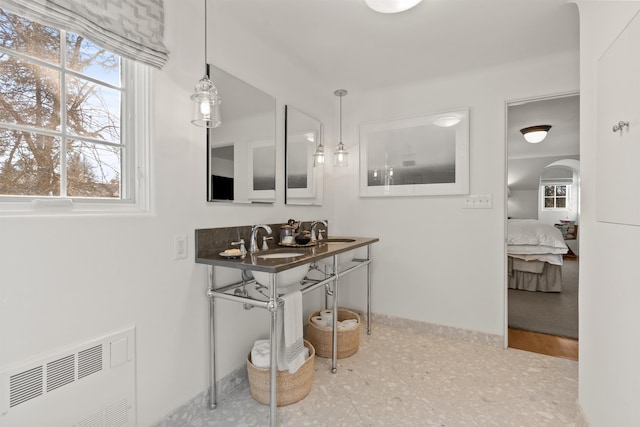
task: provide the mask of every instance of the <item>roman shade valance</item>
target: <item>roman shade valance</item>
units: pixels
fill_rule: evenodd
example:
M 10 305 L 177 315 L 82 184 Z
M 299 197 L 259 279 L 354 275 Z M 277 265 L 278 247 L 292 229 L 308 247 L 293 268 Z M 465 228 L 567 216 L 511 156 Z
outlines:
M 0 7 L 43 24 L 73 32 L 82 36 L 96 44 L 121 56 L 161 68 L 168 60 L 168 52 L 163 43 L 164 29 L 164 15 L 163 0 L 0 0 Z

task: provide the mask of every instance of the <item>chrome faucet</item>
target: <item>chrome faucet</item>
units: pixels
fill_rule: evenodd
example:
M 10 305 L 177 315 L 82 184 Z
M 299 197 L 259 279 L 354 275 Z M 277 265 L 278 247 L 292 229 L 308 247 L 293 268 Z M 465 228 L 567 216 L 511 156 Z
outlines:
M 323 224 L 326 228 L 327 226 L 327 222 L 323 220 L 317 220 L 312 222 L 310 227 L 311 237 L 311 241 L 321 240 L 322 238 L 321 232 L 325 231 L 327 230 L 319 230 L 318 233 L 318 238 L 316 237 L 315 228 L 319 223 Z
M 247 252 L 245 246 L 245 242 L 242 238 L 235 242 L 231 242 L 231 245 L 234 246 L 239 246 L 239 249 L 241 254 L 241 258 L 245 258 Z
M 249 252 L 255 252 L 259 251 L 259 248 L 257 242 L 257 237 L 258 231 L 260 228 L 264 229 L 267 234 L 271 234 L 272 230 L 270 226 L 265 224 L 261 224 L 257 225 L 254 225 L 251 230 L 249 248 Z

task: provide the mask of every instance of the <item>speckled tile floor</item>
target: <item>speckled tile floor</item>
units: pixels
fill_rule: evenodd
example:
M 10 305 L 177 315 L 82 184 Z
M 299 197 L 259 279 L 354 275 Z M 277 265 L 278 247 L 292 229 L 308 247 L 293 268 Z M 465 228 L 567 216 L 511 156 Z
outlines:
M 278 426 L 512 426 L 581 426 L 577 401 L 578 362 L 512 349 L 502 349 L 373 324 L 373 335 L 362 334 L 358 353 L 348 358 L 338 360 L 338 373 L 330 374 L 330 359 L 316 357 L 315 376 L 310 394 L 300 402 L 278 409 Z M 247 386 L 220 400 L 216 411 L 205 410 L 192 419 L 191 426 L 269 426 L 269 407 L 252 400 Z

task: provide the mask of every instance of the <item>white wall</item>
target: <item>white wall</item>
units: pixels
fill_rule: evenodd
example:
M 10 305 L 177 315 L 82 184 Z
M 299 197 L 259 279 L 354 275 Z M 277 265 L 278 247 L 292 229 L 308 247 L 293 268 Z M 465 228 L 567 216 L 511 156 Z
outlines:
M 511 218 L 522 219 L 537 219 L 539 209 L 538 200 L 539 190 L 512 190 L 510 196 L 507 201 L 508 216 Z
M 195 229 L 267 222 L 284 222 L 289 218 L 334 220 L 331 199 L 323 207 L 287 207 L 283 205 L 283 160 L 284 104 L 289 103 L 325 122 L 329 131 L 332 126 L 335 98 L 330 90 L 320 90 L 290 61 L 273 53 L 260 42 L 238 33 L 232 22 L 215 22 L 215 31 L 209 33 L 211 40 L 224 40 L 224 45 L 211 44 L 212 62 L 277 98 L 278 190 L 277 203 L 273 206 L 232 206 L 206 203 L 206 159 L 205 130 L 190 124 L 190 93 L 204 72 L 203 41 L 203 2 L 165 1 L 166 42 L 171 58 L 162 71 L 155 72 L 154 94 L 155 124 L 152 146 L 153 213 L 145 216 L 125 216 L 0 218 L 0 262 L 3 270 L 0 286 L 0 368 L 103 335 L 130 325 L 136 325 L 138 426 L 148 426 L 207 388 L 207 331 L 206 266 L 194 264 L 193 237 Z M 221 327 L 217 337 L 220 348 L 218 366 L 219 378 L 244 365 L 246 356 L 254 339 L 265 334 L 268 316 L 264 310 L 243 311 L 239 304 L 218 304 Z M 176 261 L 172 258 L 173 237 L 177 234 L 188 234 L 188 259 Z
M 574 91 L 578 89 L 578 54 L 545 58 L 452 76 L 441 80 L 406 85 L 364 94 L 355 93 L 344 106 L 345 118 L 344 140 L 351 152 L 357 155 L 357 126 L 362 122 L 436 112 L 463 106 L 470 106 L 470 190 L 472 194 L 492 194 L 493 209 L 463 209 L 463 196 L 399 198 L 359 198 L 357 167 L 350 167 L 339 182 L 344 191 L 336 192 L 336 216 L 341 233 L 378 236 L 380 240 L 373 248 L 372 278 L 374 290 L 372 304 L 373 312 L 500 335 L 504 333 L 505 262 L 506 170 L 505 123 L 507 101 Z M 344 290 L 349 306 L 362 307 L 362 288 Z M 356 274 L 344 280 L 362 280 Z
M 580 246 L 581 250 L 580 277 L 580 308 L 579 403 L 593 427 L 637 425 L 640 418 L 640 406 L 636 403 L 640 392 L 640 343 L 637 339 L 640 314 L 638 307 L 640 299 L 640 274 L 637 268 L 637 243 L 640 239 L 640 227 L 602 223 L 595 220 L 596 199 L 596 167 L 597 101 L 596 96 L 597 60 L 639 9 L 640 2 L 579 2 L 581 35 L 581 90 L 581 185 Z M 629 54 L 629 61 L 638 61 L 637 55 Z
M 373 249 L 374 312 L 502 335 L 504 322 L 505 132 L 505 101 L 577 90 L 578 84 L 578 56 L 552 57 L 421 83 L 368 93 L 350 93 L 344 104 L 344 141 L 352 154 L 351 167 L 340 171 L 327 168 L 325 199 L 323 207 L 285 207 L 281 191 L 274 206 L 239 206 L 206 203 L 205 130 L 191 126 L 189 94 L 203 71 L 201 19 L 203 5 L 197 2 L 166 1 L 166 43 L 171 52 L 170 62 L 155 77 L 155 135 L 152 146 L 154 212 L 149 216 L 115 217 L 1 218 L 0 227 L 3 276 L 0 286 L 0 367 L 131 325 L 137 325 L 137 386 L 138 426 L 148 426 L 207 387 L 207 332 L 206 267 L 193 263 L 193 229 L 281 221 L 291 218 L 328 218 L 334 233 L 381 237 Z M 493 195 L 492 210 L 464 210 L 461 197 L 426 197 L 399 199 L 362 199 L 358 197 L 357 125 L 361 122 L 437 111 L 462 106 L 471 106 L 471 193 Z M 334 88 L 317 87 L 295 64 L 295 59 L 283 58 L 249 35 L 240 33 L 232 20 L 213 20 L 209 61 L 277 98 L 278 189 L 283 189 L 283 108 L 288 103 L 326 123 L 327 141 L 337 140 Z M 218 373 L 221 377 L 242 366 L 252 341 L 266 332 L 267 314 L 261 310 L 243 311 L 238 304 L 220 302 L 217 319 L 224 327 L 217 332 Z M 190 236 L 188 260 L 172 261 L 172 239 L 179 233 Z M 345 292 L 344 305 L 362 306 L 362 286 Z M 362 280 L 362 269 L 347 280 Z

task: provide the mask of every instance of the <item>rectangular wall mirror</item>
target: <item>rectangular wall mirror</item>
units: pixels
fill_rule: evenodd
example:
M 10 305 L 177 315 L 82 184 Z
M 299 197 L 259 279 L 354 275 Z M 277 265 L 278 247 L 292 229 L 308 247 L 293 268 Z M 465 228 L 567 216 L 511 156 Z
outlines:
M 276 144 L 276 99 L 217 67 L 210 65 L 210 75 L 222 100 L 220 107 L 222 126 L 207 131 L 207 166 L 208 170 L 207 201 L 250 204 L 263 203 L 274 203 L 276 195 L 275 174 Z
M 365 123 L 360 126 L 360 197 L 446 195 L 468 194 L 469 189 L 469 108 L 389 120 Z
M 322 122 L 288 105 L 285 108 L 285 203 L 291 205 L 321 205 L 323 201 L 323 168 L 313 168 L 313 154 L 322 137 Z

